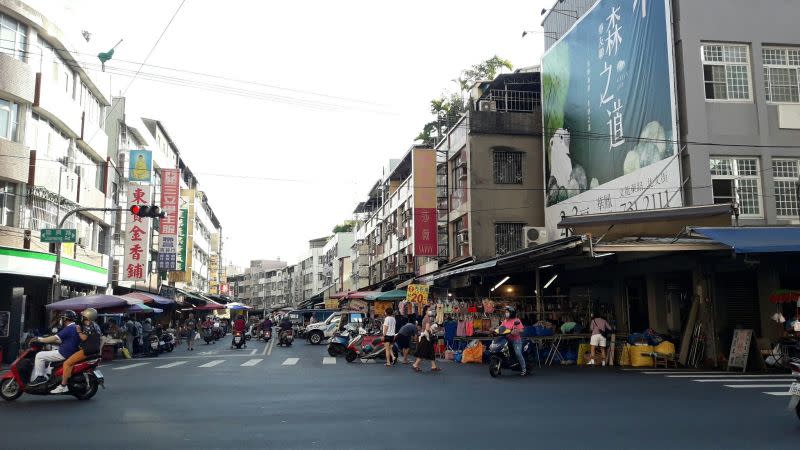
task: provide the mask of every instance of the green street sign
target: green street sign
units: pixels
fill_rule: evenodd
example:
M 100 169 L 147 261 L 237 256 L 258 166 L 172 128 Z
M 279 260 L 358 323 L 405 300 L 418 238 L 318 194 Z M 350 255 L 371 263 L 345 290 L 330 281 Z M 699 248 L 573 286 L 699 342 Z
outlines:
M 77 234 L 75 229 L 42 229 L 40 238 L 41 242 L 47 243 L 51 243 L 76 242 L 76 236 Z

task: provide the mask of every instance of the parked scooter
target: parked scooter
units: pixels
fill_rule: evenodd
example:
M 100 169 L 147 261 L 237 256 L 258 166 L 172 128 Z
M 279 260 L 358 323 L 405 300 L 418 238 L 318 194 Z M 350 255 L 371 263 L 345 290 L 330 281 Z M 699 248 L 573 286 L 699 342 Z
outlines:
M 62 395 L 49 393 L 59 385 L 63 374 L 62 361 L 48 366 L 49 378 L 47 382 L 31 386 L 27 384 L 33 370 L 35 357 L 38 352 L 44 350 L 44 344 L 32 342 L 29 348 L 18 357 L 12 364 L 9 371 L 0 378 L 0 397 L 7 401 L 14 401 L 24 393 L 35 395 Z M 99 355 L 87 355 L 90 357 L 75 365 L 67 385 L 69 389 L 67 393 L 74 396 L 80 400 L 87 400 L 91 398 L 97 393 L 99 386 L 104 385 L 104 377 L 98 369 L 100 361 Z
M 239 349 L 247 347 L 246 342 L 245 334 L 240 331 L 234 331 L 232 341 L 231 348 L 235 348 Z
M 349 341 L 345 356 L 346 362 L 352 362 L 358 359 L 385 359 L 385 353 L 383 337 L 375 335 L 368 335 L 365 329 L 360 328 L 358 334 Z M 399 349 L 396 343 L 392 343 L 391 350 L 394 356 L 393 360 L 393 364 L 397 363 L 399 353 Z
M 515 371 L 521 371 L 521 366 L 509 342 L 508 337 L 511 333 L 511 329 L 501 326 L 494 330 L 495 337 L 489 347 L 490 360 L 489 365 L 489 372 L 492 377 L 497 377 L 501 375 L 501 369 L 507 369 Z M 528 373 L 530 373 L 534 363 L 533 350 L 533 346 L 528 339 L 523 342 L 522 354 L 526 361 L 526 368 Z
M 160 351 L 163 352 L 172 352 L 175 347 L 175 338 L 173 334 L 169 332 L 162 332 L 159 343 Z
M 294 338 L 294 330 L 281 330 L 279 333 L 279 339 L 278 346 L 291 346 L 293 342 Z
M 145 344 L 146 345 L 145 352 L 150 356 L 157 356 L 162 351 L 161 349 L 159 336 L 155 333 L 152 333 L 147 336 Z
M 328 352 L 330 356 L 335 357 L 343 355 L 347 352 L 348 345 L 353 338 L 357 335 L 358 329 L 355 325 L 351 324 L 345 325 L 345 330 L 336 334 L 329 339 Z
M 207 345 L 215 342 L 214 332 L 213 332 L 212 328 L 208 327 L 202 329 L 202 336 Z
M 790 396 L 790 401 L 787 409 L 793 409 L 800 420 L 800 358 L 793 358 L 789 363 L 795 380 L 791 385 L 789 390 Z

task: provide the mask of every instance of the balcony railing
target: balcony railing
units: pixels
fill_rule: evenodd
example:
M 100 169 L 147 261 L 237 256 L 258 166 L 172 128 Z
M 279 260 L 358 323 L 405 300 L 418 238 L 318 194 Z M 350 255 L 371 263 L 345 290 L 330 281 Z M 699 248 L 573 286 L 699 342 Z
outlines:
M 540 93 L 532 91 L 496 90 L 491 90 L 488 95 L 479 101 L 479 110 L 487 110 L 481 108 L 487 108 L 491 111 L 508 112 L 531 112 L 541 110 L 541 106 Z M 480 103 L 482 102 L 490 102 L 488 103 Z

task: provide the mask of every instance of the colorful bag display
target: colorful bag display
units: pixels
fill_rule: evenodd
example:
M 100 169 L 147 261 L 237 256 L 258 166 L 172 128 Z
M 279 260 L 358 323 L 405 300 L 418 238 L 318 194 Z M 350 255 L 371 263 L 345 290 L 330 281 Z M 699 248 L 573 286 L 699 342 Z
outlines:
M 673 355 L 677 352 L 674 344 L 668 341 L 663 341 L 653 349 L 657 353 L 668 355 Z

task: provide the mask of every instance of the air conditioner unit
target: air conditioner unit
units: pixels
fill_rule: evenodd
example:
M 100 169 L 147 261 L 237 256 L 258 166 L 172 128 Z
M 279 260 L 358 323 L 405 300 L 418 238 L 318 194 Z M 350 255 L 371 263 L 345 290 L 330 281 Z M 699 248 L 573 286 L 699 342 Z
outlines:
M 547 232 L 545 227 L 523 227 L 523 233 L 524 247 L 528 248 L 543 244 L 548 242 L 547 236 Z
M 495 111 L 497 110 L 496 106 L 496 102 L 491 100 L 479 100 L 478 105 L 479 112 L 480 111 Z

